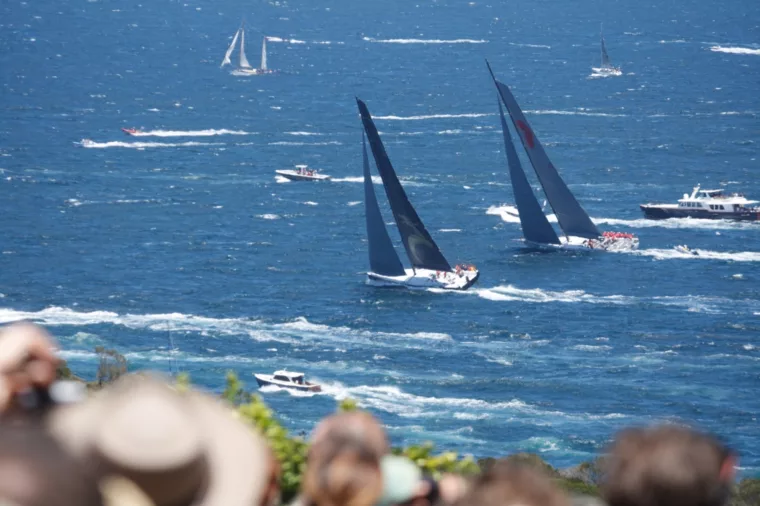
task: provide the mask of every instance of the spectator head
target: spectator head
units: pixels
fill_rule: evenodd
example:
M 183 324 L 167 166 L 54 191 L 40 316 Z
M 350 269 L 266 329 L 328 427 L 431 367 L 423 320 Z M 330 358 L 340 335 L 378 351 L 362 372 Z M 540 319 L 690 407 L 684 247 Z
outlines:
M 23 321 L 0 327 L 0 415 L 13 409 L 16 400 L 20 394 L 36 388 L 45 389 L 55 380 L 56 370 L 59 360 L 55 355 L 55 342 L 51 335 L 42 327 L 30 322 Z
M 21 506 L 101 506 L 103 502 L 95 479 L 85 471 L 84 467 L 62 449 L 57 442 L 37 425 L 17 425 L 11 426 L 0 426 L 0 504 L 11 504 Z
M 671 426 L 662 426 L 648 429 L 641 428 L 627 429 L 617 436 L 606 463 L 606 474 L 602 488 L 604 496 L 610 506 L 721 506 L 727 503 L 734 478 L 736 458 L 729 450 L 714 438 L 685 427 Z
M 505 460 L 496 462 L 480 474 L 473 482 L 470 489 L 456 506 L 570 506 L 566 497 L 554 484 L 549 477 L 531 466 L 516 463 Z
M 384 430 L 370 414 L 359 412 L 337 414 L 327 418 L 318 425 L 314 432 L 303 479 L 303 492 L 306 502 L 318 506 L 373 506 L 382 494 L 383 481 L 380 466 L 380 457 L 389 450 L 387 440 Z
M 375 506 L 393 506 L 397 505 L 410 506 L 432 506 L 438 504 L 453 504 L 463 496 L 467 488 L 467 481 L 464 477 L 452 474 L 446 474 L 438 480 L 425 476 L 416 464 L 406 457 L 391 455 L 385 455 L 381 460 L 381 467 L 383 483 L 383 493 Z
M 311 439 L 312 443 L 316 444 L 323 440 L 341 438 L 359 441 L 379 457 L 389 452 L 389 445 L 385 431 L 378 421 L 369 413 L 361 411 L 355 411 L 335 414 L 324 419 L 314 429 Z
M 265 441 L 249 427 L 235 417 L 234 413 L 218 400 L 196 392 L 180 393 L 155 377 L 127 376 L 82 404 L 58 408 L 49 419 L 50 430 L 73 452 L 92 465 L 102 483 L 117 484 L 132 483 L 156 506 L 265 506 L 278 500 L 276 481 L 272 484 L 273 456 Z M 109 493 L 113 506 L 121 506 L 119 493 Z

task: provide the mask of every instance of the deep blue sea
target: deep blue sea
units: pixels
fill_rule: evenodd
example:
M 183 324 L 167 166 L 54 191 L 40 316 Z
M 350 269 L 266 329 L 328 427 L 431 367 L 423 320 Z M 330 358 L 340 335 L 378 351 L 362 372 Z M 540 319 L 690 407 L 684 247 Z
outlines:
M 32 317 L 52 329 L 76 374 L 94 376 L 97 344 L 124 352 L 132 367 L 188 372 L 196 383 L 216 391 L 223 387 L 225 370 L 234 370 L 255 390 L 254 371 L 299 370 L 327 386 L 322 394 L 306 396 L 266 388 L 262 395 L 293 432 L 308 431 L 344 397 L 351 397 L 380 418 L 397 444 L 432 440 L 445 448 L 481 456 L 531 450 L 562 467 L 596 455 L 621 427 L 658 421 L 686 422 L 717 433 L 740 452 L 743 473 L 760 475 L 760 224 L 695 220 L 645 221 L 637 205 L 647 202 L 674 202 L 698 183 L 760 198 L 760 3 L 739 0 L 678 2 L 588 0 L 531 2 L 457 1 L 181 1 L 38 0 L 0 3 L 0 322 Z M 361 128 L 354 96 L 367 102 L 410 199 L 450 262 L 474 262 L 482 272 L 478 285 L 463 294 L 374 289 L 364 283 L 368 264 L 361 178 Z M 637 233 L 642 245 L 637 253 L 539 253 L 523 249 L 519 224 L 506 212 L 513 203 L 497 112 L 495 91 L 484 62 L 487 57 L 499 79 L 509 85 L 572 191 L 601 229 Z M 246 19 L 248 60 L 257 65 L 262 37 L 269 36 L 269 64 L 279 74 L 241 78 L 218 66 L 242 19 Z M 304 163 L 334 177 L 321 184 L 279 182 L 273 171 Z M 598 66 L 601 22 L 612 62 L 623 66 L 620 78 L 591 78 L 591 66 Z M 700 250 L 698 258 L 673 251 L 679 243 Z M 152 135 L 127 137 L 121 127 L 138 127 Z

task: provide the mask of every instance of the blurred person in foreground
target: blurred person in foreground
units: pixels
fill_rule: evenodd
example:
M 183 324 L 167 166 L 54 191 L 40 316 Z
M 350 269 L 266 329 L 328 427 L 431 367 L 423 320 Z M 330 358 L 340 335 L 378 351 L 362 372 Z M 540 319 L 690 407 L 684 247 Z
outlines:
M 44 432 L 38 424 L 9 425 L 0 423 L 0 504 L 18 506 L 102 506 L 103 502 L 96 480 L 71 456 L 64 451 L 51 436 Z
M 735 476 L 736 456 L 715 438 L 688 428 L 675 426 L 662 426 L 651 428 L 635 428 L 624 430 L 616 437 L 605 465 L 605 477 L 602 487 L 603 495 L 609 506 L 723 506 L 728 504 Z
M 127 375 L 83 403 L 60 407 L 51 412 L 47 420 L 48 430 L 97 476 L 109 506 L 272 506 L 279 503 L 279 467 L 265 440 L 236 416 L 233 410 L 218 399 L 193 391 L 181 393 L 157 377 L 146 375 Z
M 407 457 L 391 455 L 385 455 L 380 462 L 383 481 L 383 493 L 375 506 L 424 506 L 447 505 L 453 504 L 463 497 L 469 488 L 469 484 L 466 478 L 455 474 L 445 474 L 438 480 L 425 476 L 416 464 Z
M 43 327 L 27 321 L 23 321 L 0 327 L 0 418 L 7 420 L 11 418 L 26 418 L 34 412 L 38 414 L 50 404 L 49 389 L 56 379 L 56 369 L 60 361 L 56 356 L 56 344 L 53 338 Z
M 457 502 L 455 506 L 569 506 L 570 504 L 565 494 L 557 488 L 550 478 L 541 472 L 527 465 L 501 460 L 491 465 L 476 478 L 472 484 L 470 489 L 461 500 Z
M 358 411 L 337 414 L 327 417 L 318 424 L 312 435 L 302 486 L 302 496 L 297 499 L 295 504 L 306 506 L 374 506 L 382 492 L 383 483 L 380 460 L 389 450 L 386 433 L 376 419 L 367 413 Z

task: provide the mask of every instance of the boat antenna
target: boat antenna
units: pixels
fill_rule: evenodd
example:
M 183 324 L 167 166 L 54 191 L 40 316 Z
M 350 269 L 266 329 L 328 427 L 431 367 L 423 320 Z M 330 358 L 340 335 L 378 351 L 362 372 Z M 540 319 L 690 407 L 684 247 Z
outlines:
M 177 371 L 176 370 L 175 356 L 174 355 L 175 348 L 171 332 L 171 325 L 167 321 L 168 337 L 170 348 L 170 375 L 176 376 Z

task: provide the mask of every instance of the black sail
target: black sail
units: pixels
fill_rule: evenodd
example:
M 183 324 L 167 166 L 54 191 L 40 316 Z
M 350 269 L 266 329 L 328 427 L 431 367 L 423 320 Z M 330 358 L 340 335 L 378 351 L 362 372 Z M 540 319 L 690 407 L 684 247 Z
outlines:
M 405 270 L 394 248 L 380 211 L 371 177 L 370 168 L 364 135 L 362 136 L 365 203 L 365 210 L 370 266 L 371 271 L 378 274 L 389 276 L 405 276 Z
M 410 261 L 415 268 L 443 271 L 452 271 L 451 267 L 430 235 L 410 202 L 396 175 L 370 114 L 365 104 L 357 98 L 357 103 L 366 134 L 392 211 L 401 236 L 402 241 Z
M 524 236 L 527 241 L 540 244 L 560 244 L 557 234 L 549 222 L 535 196 L 520 162 L 517 152 L 514 145 L 502 110 L 501 101 L 498 101 L 499 111 L 510 176 L 516 205 L 519 212 L 519 217 Z
M 526 118 L 508 87 L 504 84 L 494 79 L 498 90 L 527 154 L 536 173 L 549 203 L 554 211 L 561 229 L 568 236 L 576 236 L 590 239 L 598 238 L 601 234 L 588 215 L 575 198 L 549 159 L 543 147 L 530 126 Z

